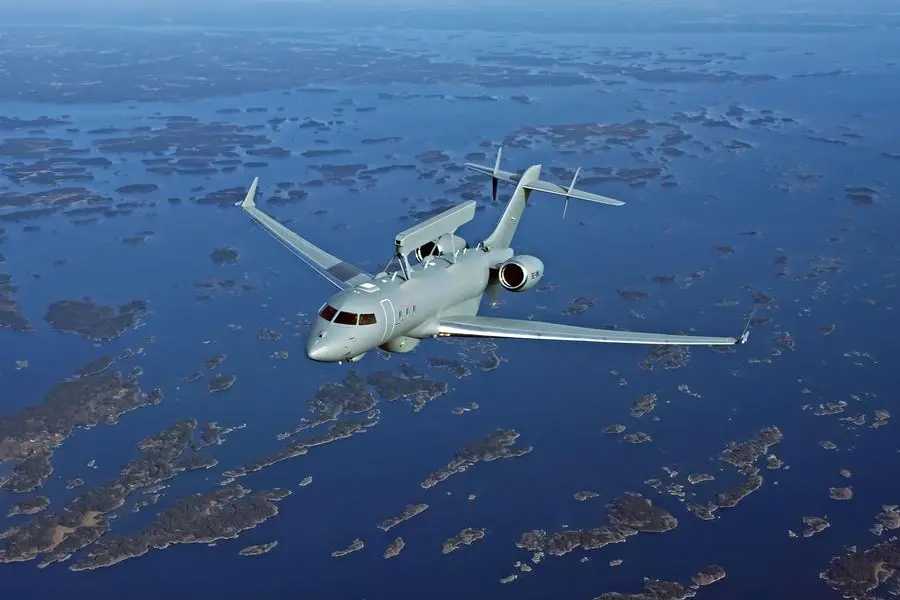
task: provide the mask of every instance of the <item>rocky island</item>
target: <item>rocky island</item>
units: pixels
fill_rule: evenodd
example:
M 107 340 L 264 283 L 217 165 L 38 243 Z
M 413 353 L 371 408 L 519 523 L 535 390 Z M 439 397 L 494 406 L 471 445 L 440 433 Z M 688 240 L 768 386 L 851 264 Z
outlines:
M 521 457 L 529 453 L 534 449 L 530 446 L 519 448 L 512 448 L 519 436 L 518 431 L 498 429 L 483 440 L 466 446 L 458 450 L 453 460 L 443 468 L 433 473 L 420 484 L 422 488 L 428 489 L 436 485 L 454 474 L 462 472 L 470 468 L 479 462 L 488 462 L 500 459 Z
M 116 308 L 98 305 L 89 299 L 70 301 L 59 301 L 50 305 L 45 315 L 45 320 L 56 330 L 66 332 L 80 334 L 93 341 L 104 341 L 118 338 L 128 328 L 134 326 L 137 321 L 147 310 L 147 303 L 139 299 L 120 306 Z
M 448 554 L 458 549 L 463 545 L 469 545 L 481 539 L 485 536 L 485 529 L 480 529 L 466 528 L 444 542 L 442 549 L 442 554 Z

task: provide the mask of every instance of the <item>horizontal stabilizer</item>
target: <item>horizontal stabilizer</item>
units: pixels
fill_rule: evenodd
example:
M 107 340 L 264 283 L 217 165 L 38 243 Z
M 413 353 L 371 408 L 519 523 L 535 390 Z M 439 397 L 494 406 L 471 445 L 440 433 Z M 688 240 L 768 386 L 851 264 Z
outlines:
M 581 190 L 574 187 L 578 175 L 578 171 L 570 187 L 566 188 L 553 183 L 538 179 L 525 184 L 524 188 L 530 190 L 544 192 L 565 197 L 613 206 L 620 206 L 626 203 L 615 199 Z M 507 183 L 518 184 L 521 178 L 521 174 L 500 170 L 499 165 L 500 152 L 498 149 L 498 158 L 497 163 L 494 167 L 490 167 L 467 162 L 463 165 L 469 169 L 490 176 L 496 181 L 502 181 Z
M 564 188 L 556 184 L 540 180 L 538 180 L 524 186 L 530 190 L 539 191 L 561 196 L 614 206 L 620 206 L 626 204 L 618 200 L 570 187 L 569 189 Z

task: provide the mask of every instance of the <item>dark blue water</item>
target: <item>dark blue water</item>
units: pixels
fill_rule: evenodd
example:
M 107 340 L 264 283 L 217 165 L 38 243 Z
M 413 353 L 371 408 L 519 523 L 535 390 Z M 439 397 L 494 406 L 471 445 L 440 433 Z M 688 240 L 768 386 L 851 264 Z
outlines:
M 897 151 L 897 71 L 882 61 L 898 44 L 887 35 L 758 37 L 556 37 L 553 44 L 629 46 L 658 51 L 681 45 L 749 55 L 733 68 L 749 73 L 789 74 L 847 68 L 852 74 L 751 84 L 663 84 L 676 94 L 649 93 L 642 82 L 613 88 L 488 89 L 502 100 L 493 103 L 429 100 L 378 101 L 384 87 L 347 88 L 329 96 L 258 94 L 169 105 L 109 106 L 0 105 L 6 115 L 68 114 L 80 129 L 145 122 L 155 111 L 247 123 L 262 122 L 272 115 L 214 115 L 216 109 L 233 106 L 285 106 L 285 115 L 327 120 L 341 98 L 379 107 L 375 113 L 353 113 L 327 136 L 332 148 L 353 148 L 353 157 L 305 159 L 298 155 L 320 136 L 289 127 L 267 136 L 298 153 L 265 169 L 218 176 L 155 178 L 143 172 L 137 154 L 90 186 L 103 194 L 129 182 L 156 182 L 155 217 L 142 212 L 79 228 L 58 217 L 41 220 L 38 234 L 10 225 L 3 250 L 26 315 L 39 331 L 24 336 L 0 331 L 0 399 L 4 413 L 37 402 L 54 382 L 93 358 L 157 340 L 132 362 L 144 367 L 143 387 L 162 386 L 165 402 L 124 416 L 119 424 L 77 432 L 57 451 L 46 491 L 57 508 L 78 492 L 64 490 L 65 480 L 81 475 L 90 487 L 113 475 L 142 438 L 185 416 L 248 427 L 207 452 L 220 461 L 212 471 L 179 475 L 159 505 L 134 516 L 127 502 L 112 530 L 134 533 L 181 495 L 212 489 L 220 472 L 281 448 L 274 436 L 298 422 L 318 384 L 342 379 L 347 369 L 305 361 L 302 313 L 312 314 L 333 289 L 248 223 L 239 211 L 164 202 L 202 184 L 209 190 L 246 185 L 259 173 L 263 186 L 317 177 L 309 167 L 322 162 L 411 163 L 420 151 L 444 148 L 458 163 L 484 139 L 497 140 L 526 125 L 670 119 L 674 113 L 705 108 L 715 117 L 735 102 L 798 120 L 775 131 L 686 128 L 717 151 L 674 159 L 668 166 L 680 187 L 609 185 L 597 190 L 628 202 L 617 208 L 570 204 L 565 221 L 558 198 L 534 198 L 516 238 L 517 250 L 540 256 L 558 291 L 507 297 L 498 314 L 596 326 L 614 323 L 634 329 L 737 334 L 752 302 L 744 286 L 774 295 L 773 325 L 753 330 L 750 344 L 727 356 L 696 348 L 683 369 L 642 371 L 644 348 L 500 342 L 504 365 L 457 381 L 433 370 L 428 375 L 450 382 L 451 391 L 417 414 L 405 403 L 382 404 L 382 424 L 364 433 L 239 480 L 256 491 L 279 486 L 294 489 L 271 521 L 217 547 L 175 546 L 103 570 L 72 574 L 64 566 L 3 565 L 5 589 L 24 597 L 121 591 L 134 598 L 271 597 L 280 594 L 325 598 L 589 598 L 606 591 L 639 591 L 643 576 L 684 581 L 710 562 L 724 565 L 729 577 L 701 594 L 710 599 L 829 597 L 817 574 L 846 545 L 875 543 L 868 530 L 881 505 L 897 502 L 895 426 L 849 429 L 835 417 L 816 417 L 802 405 L 844 399 L 851 403 L 846 414 L 897 409 L 892 361 L 898 324 L 889 274 L 897 269 L 897 207 L 889 195 L 900 183 L 899 164 L 879 155 Z M 403 197 L 428 200 L 445 196 L 444 188 L 401 172 L 379 180 L 377 187 L 354 195 L 339 187 L 315 190 L 303 203 L 271 209 L 300 232 L 343 258 L 372 270 L 389 256 L 393 235 L 408 225 Z M 514 546 L 523 530 L 595 527 L 605 523 L 603 504 L 627 490 L 644 492 L 680 519 L 679 529 L 665 534 L 643 534 L 602 550 L 549 558 L 509 586 L 497 582 L 530 554 Z M 642 482 L 651 477 L 669 479 L 661 467 L 716 474 L 717 481 L 686 487 L 702 503 L 738 479 L 716 459 L 724 445 L 774 423 L 786 436 L 773 450 L 792 468 L 764 474 L 764 487 L 710 523 L 693 518 L 673 496 L 658 496 Z M 142 327 L 100 347 L 49 329 L 41 317 L 49 302 L 86 296 L 108 305 L 146 297 L 152 305 Z M 426 491 L 418 483 L 451 459 L 456 448 L 500 428 L 516 428 L 534 452 L 520 459 L 481 464 Z M 549 166 L 640 166 L 624 148 L 579 157 L 546 145 L 505 151 L 506 168 L 518 170 L 536 161 Z M 502 42 L 513 48 L 538 47 L 549 40 L 481 33 L 434 43 L 445 55 L 471 58 Z M 239 377 L 231 391 L 209 396 L 203 383 L 177 383 L 218 351 L 230 355 L 222 369 Z M 432 340 L 407 357 L 367 358 L 356 366 L 362 375 L 407 361 L 423 370 L 426 356 L 452 357 L 459 347 Z M 195 302 L 194 282 L 224 275 L 256 284 L 256 291 Z M 803 279 L 815 257 L 842 258 L 845 272 L 821 276 L 830 283 L 827 296 L 811 299 L 817 280 Z M 446 557 L 440 544 L 466 526 L 487 528 L 487 538 Z M 416 501 L 432 505 L 424 514 L 384 534 L 376 524 Z M 843 196 L 846 185 L 870 185 L 886 192 L 875 206 L 855 207 Z M 823 175 L 814 188 L 786 193 L 777 188 L 795 167 Z M 774 330 L 793 333 L 798 347 L 765 365 L 747 361 L 769 356 Z M 790 539 L 806 515 L 827 516 L 833 527 L 813 539 Z M 473 240 L 489 232 L 502 207 L 489 205 L 461 234 Z M 654 437 L 650 444 L 631 445 L 601 430 L 616 421 Z M 855 499 L 840 504 L 827 498 L 828 487 L 843 485 L 838 469 L 852 469 Z M 632 401 L 651 391 L 660 395 L 658 410 L 638 421 L 627 416 Z M 650 283 L 652 275 L 686 276 L 700 268 L 710 271 L 687 289 Z M 241 250 L 238 265 L 215 266 L 206 255 L 221 244 Z M 865 137 L 841 147 L 807 139 L 808 135 L 839 137 L 844 125 Z M 570 297 L 595 297 L 597 305 L 579 316 L 560 315 Z M 276 539 L 281 544 L 263 558 L 238 557 L 239 548 Z M 437 85 L 392 91 L 478 95 L 485 90 Z M 399 534 L 409 545 L 398 558 L 384 562 L 380 552 Z M 797 280 L 777 280 L 772 261 L 784 253 Z M 367 549 L 337 560 L 328 554 L 362 537 Z M 647 300 L 629 303 L 615 292 L 626 286 L 650 292 Z M 135 248 L 119 240 L 147 228 L 156 235 Z M 360 139 L 402 135 L 400 144 L 366 147 Z M 280 342 L 256 340 L 258 326 L 282 331 Z M 719 145 L 737 138 L 754 148 L 731 154 Z M 851 349 L 871 353 L 878 362 L 854 366 Z M 450 409 L 474 401 L 481 409 L 456 417 Z M 586 488 L 601 496 L 580 504 L 570 496 Z M 505 100 L 523 92 L 537 99 L 531 106 Z M 735 254 L 721 258 L 713 248 L 732 244 Z M 290 351 L 287 362 L 269 358 L 274 349 Z M 837 331 L 823 338 L 818 328 L 833 322 Z M 17 358 L 29 358 L 29 369 L 13 371 Z M 878 395 L 855 403 L 848 396 L 865 392 Z M 840 447 L 826 452 L 817 442 L 828 439 Z M 741 301 L 737 307 L 714 307 L 722 299 Z M 301 489 L 295 484 L 309 473 L 314 483 Z M 617 570 L 606 566 L 613 557 L 625 560 Z M 686 383 L 701 399 L 677 391 Z M 638 98 L 647 112 L 631 109 Z

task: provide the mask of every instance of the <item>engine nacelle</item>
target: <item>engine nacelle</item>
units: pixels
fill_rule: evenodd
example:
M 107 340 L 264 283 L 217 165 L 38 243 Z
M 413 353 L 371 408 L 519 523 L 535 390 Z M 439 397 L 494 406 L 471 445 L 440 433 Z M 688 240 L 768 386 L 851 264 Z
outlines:
M 515 292 L 525 291 L 536 285 L 540 280 L 543 274 L 544 267 L 543 263 L 539 258 L 528 255 L 515 256 L 501 265 L 498 274 L 499 280 L 502 286 L 507 290 Z
M 406 353 L 412 351 L 417 346 L 420 341 L 419 339 L 406 336 L 399 336 L 388 341 L 380 346 L 381 349 L 392 353 Z
M 418 262 L 423 262 L 426 258 L 431 256 L 452 255 L 455 251 L 459 251 L 468 247 L 466 240 L 454 234 L 444 234 L 435 240 L 424 244 L 415 250 L 415 257 Z

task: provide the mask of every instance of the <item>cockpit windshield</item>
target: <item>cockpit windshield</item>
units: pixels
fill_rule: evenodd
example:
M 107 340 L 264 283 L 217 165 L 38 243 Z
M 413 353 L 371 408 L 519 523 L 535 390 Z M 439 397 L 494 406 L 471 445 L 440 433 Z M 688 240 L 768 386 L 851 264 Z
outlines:
M 338 324 L 351 325 L 358 325 L 358 316 L 356 313 L 352 313 L 344 311 L 340 311 L 336 317 L 333 322 Z
M 331 306 L 326 304 L 319 312 L 319 316 L 325 320 L 330 322 L 338 312 L 335 308 Z
M 326 304 L 319 312 L 319 316 L 329 322 L 333 322 L 337 324 L 350 325 L 372 325 L 378 323 L 374 313 L 366 313 L 360 314 L 344 311 L 338 311 L 338 309 Z

